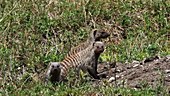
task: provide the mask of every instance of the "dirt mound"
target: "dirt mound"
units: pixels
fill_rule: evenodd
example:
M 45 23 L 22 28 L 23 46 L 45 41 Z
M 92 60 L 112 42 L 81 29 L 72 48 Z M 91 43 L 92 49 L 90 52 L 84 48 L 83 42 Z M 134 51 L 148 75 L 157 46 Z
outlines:
M 117 84 L 119 86 L 125 86 L 129 87 L 138 88 L 149 86 L 154 87 L 158 86 L 161 84 L 165 86 L 170 86 L 170 56 L 168 56 L 161 58 L 157 56 L 150 58 L 148 58 L 140 62 L 138 61 L 134 61 L 131 63 L 125 63 L 127 64 L 119 63 L 113 63 L 108 65 L 108 63 L 100 64 L 98 70 L 101 76 L 106 75 L 106 78 L 109 82 Z M 101 80 L 102 81 L 104 78 Z

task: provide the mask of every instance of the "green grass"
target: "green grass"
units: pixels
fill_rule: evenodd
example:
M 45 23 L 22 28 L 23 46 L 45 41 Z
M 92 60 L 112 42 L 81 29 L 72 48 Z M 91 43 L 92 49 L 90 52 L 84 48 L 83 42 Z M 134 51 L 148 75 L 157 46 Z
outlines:
M 48 0 L 38 0 L 34 1 L 24 0 L 1 0 L 0 3 L 0 65 L 2 77 L 0 80 L 2 87 L 0 89 L 0 94 L 5 95 L 12 95 L 16 96 L 21 95 L 65 95 L 69 93 L 76 95 L 92 91 L 101 92 L 107 95 L 110 94 L 118 94 L 140 96 L 152 96 L 157 94 L 156 89 L 149 89 L 137 90 L 122 88 L 114 88 L 114 86 L 100 86 L 97 88 L 93 88 L 90 83 L 81 84 L 81 82 L 70 87 L 68 84 L 59 84 L 58 86 L 46 85 L 30 80 L 30 82 L 21 81 L 24 70 L 33 75 L 38 69 L 46 68 L 50 61 L 61 61 L 70 49 L 71 47 L 76 45 L 86 39 L 89 31 L 94 28 L 104 28 L 112 34 L 108 40 L 107 48 L 101 58 L 104 61 L 117 61 L 122 62 L 136 60 L 141 60 L 147 57 L 157 55 L 164 56 L 170 53 L 170 43 L 169 39 L 170 23 L 170 2 L 167 0 L 126 0 L 122 1 L 116 0 L 88 0 L 69 0 L 54 0 L 50 0 L 55 2 L 48 3 Z M 114 38 L 120 39 L 119 44 L 114 43 Z M 125 34 L 127 38 L 123 38 L 122 34 Z M 119 38 L 113 35 L 118 34 Z M 120 26 L 123 30 L 119 29 Z

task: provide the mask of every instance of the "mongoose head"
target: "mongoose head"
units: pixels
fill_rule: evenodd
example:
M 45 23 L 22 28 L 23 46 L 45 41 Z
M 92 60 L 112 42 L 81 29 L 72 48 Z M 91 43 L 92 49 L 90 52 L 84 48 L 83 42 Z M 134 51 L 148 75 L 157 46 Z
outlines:
M 52 82 L 56 82 L 57 80 L 57 83 L 60 79 L 61 70 L 60 63 L 58 62 L 50 62 L 50 64 L 48 70 L 46 74 L 47 79 L 48 79 Z
M 94 52 L 99 54 L 103 52 L 104 50 L 104 43 L 100 41 L 95 41 L 97 42 L 93 43 Z
M 56 74 L 60 73 L 61 69 L 60 68 L 60 63 L 58 62 L 51 62 L 50 68 L 51 70 L 51 74 Z
M 92 32 L 92 33 L 94 37 L 95 41 L 100 41 L 100 39 L 105 38 L 106 38 L 111 35 L 107 32 L 106 31 L 97 29 L 93 29 Z

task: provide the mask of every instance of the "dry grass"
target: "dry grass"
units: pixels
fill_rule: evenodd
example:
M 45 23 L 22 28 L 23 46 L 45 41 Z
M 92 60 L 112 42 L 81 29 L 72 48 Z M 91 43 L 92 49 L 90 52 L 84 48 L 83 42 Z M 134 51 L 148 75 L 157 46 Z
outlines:
M 78 94 L 87 92 L 87 91 L 95 89 L 90 84 L 86 83 L 79 86 L 74 85 L 73 87 L 67 86 L 67 84 L 59 84 L 58 87 L 50 85 L 46 86 L 40 83 L 35 82 L 32 79 L 33 74 L 39 72 L 48 66 L 49 61 L 61 61 L 73 45 L 74 46 L 86 39 L 88 32 L 94 28 L 103 28 L 112 34 L 109 39 L 105 41 L 108 45 L 106 51 L 101 57 L 103 61 L 121 61 L 142 60 L 143 58 L 155 55 L 160 55 L 162 56 L 170 54 L 170 32 L 170 2 L 167 0 L 147 0 L 143 1 L 139 0 L 126 0 L 122 1 L 116 0 L 87 0 L 89 1 L 81 0 L 49 0 L 38 0 L 34 1 L 24 0 L 17 0 L 13 1 L 1 0 L 0 3 L 0 70 L 1 75 L 0 82 L 1 82 L 0 94 L 5 95 L 23 95 L 27 94 L 34 95 L 64 95 L 68 93 Z M 119 92 L 131 94 L 142 94 L 146 92 L 147 96 L 155 94 L 151 89 L 140 91 L 136 91 L 129 89 L 118 89 L 112 90 L 112 86 L 101 86 L 94 91 L 106 93 L 107 94 Z M 25 80 L 22 83 L 21 80 Z

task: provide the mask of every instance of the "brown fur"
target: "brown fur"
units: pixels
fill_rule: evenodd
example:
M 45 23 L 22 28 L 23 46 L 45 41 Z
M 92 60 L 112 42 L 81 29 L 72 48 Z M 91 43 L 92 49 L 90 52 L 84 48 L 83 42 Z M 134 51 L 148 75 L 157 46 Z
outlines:
M 80 68 L 80 66 L 84 66 L 85 67 L 85 71 L 88 71 L 90 75 L 96 79 L 98 79 L 97 72 L 97 63 L 95 59 L 99 59 L 98 58 L 98 57 L 96 58 L 96 54 L 99 54 L 103 52 L 104 50 L 104 44 L 101 42 L 98 41 L 94 43 L 90 46 L 84 50 L 81 51 L 77 53 L 67 57 L 61 62 L 56 62 L 50 63 L 49 69 L 48 70 L 46 76 L 48 79 L 49 80 L 53 82 L 54 81 L 63 81 L 67 75 L 69 70 L 69 69 L 74 68 Z M 61 65 L 58 67 L 56 66 Z
M 104 44 L 97 43 L 93 43 L 96 45 L 93 45 L 95 50 L 90 52 L 90 55 L 87 61 L 89 61 L 89 62 L 80 66 L 78 70 L 78 75 L 80 70 L 80 69 L 84 71 L 86 71 L 95 79 L 100 79 L 98 75 L 96 74 L 98 74 L 97 69 L 98 63 L 98 59 L 100 55 L 104 50 Z

